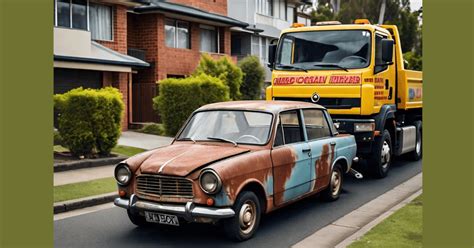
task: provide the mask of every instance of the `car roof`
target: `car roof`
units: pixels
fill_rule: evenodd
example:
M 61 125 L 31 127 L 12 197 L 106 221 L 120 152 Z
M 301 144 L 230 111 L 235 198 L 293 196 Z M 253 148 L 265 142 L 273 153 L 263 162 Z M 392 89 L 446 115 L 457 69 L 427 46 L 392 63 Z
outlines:
M 325 109 L 324 107 L 313 103 L 298 101 L 283 101 L 279 100 L 275 101 L 257 100 L 251 100 L 247 101 L 232 101 L 215 103 L 204 105 L 195 111 L 213 110 L 220 109 L 245 110 L 262 111 L 276 114 L 283 111 L 293 109 L 314 108 L 321 109 Z

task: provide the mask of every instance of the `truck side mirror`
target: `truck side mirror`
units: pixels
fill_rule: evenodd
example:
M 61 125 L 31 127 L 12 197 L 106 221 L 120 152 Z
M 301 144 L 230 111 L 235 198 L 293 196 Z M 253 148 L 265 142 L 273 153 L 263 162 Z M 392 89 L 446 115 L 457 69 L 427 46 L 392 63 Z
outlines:
M 383 62 L 388 63 L 392 62 L 393 58 L 393 53 L 394 41 L 392 40 L 386 39 L 382 39 L 382 60 Z
M 275 63 L 275 57 L 277 45 L 275 44 L 271 44 L 269 45 L 268 54 L 268 66 L 269 68 L 273 68 L 273 64 Z

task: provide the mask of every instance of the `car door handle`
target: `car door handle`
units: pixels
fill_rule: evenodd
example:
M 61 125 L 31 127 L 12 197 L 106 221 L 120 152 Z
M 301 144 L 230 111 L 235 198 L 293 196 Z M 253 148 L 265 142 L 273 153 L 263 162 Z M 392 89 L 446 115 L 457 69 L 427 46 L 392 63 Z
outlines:
M 330 144 L 331 146 L 335 146 L 336 144 L 336 142 L 332 141 L 334 142 L 330 142 Z
M 303 154 L 305 152 L 309 152 L 312 150 L 309 148 L 306 148 L 302 149 Z

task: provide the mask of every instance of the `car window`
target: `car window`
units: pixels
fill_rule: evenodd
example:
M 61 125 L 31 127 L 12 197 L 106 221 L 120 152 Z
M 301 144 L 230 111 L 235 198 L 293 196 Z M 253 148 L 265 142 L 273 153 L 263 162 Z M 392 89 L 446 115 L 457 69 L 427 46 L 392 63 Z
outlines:
M 283 132 L 281 122 L 279 116 L 278 118 L 278 122 L 277 126 L 275 139 L 274 144 L 275 147 L 280 146 L 285 144 Z
M 307 132 L 308 140 L 312 140 L 327 137 L 329 137 L 331 134 L 329 126 L 325 116 L 323 110 L 313 109 L 304 109 L 303 112 L 304 119 L 306 131 Z
M 297 143 L 298 142 L 304 141 L 304 135 L 303 137 L 302 127 L 300 124 L 300 119 L 297 110 L 294 110 L 290 111 L 284 112 L 280 114 L 281 127 L 283 135 L 283 140 L 285 144 Z

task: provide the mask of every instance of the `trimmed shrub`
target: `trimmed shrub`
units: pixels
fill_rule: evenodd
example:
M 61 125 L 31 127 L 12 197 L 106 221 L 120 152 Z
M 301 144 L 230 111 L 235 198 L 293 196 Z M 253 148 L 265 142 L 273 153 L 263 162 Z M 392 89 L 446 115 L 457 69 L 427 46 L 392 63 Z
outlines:
M 154 109 L 159 112 L 167 134 L 170 135 L 175 135 L 179 130 L 191 113 L 196 109 L 203 105 L 210 103 L 225 101 L 229 101 L 229 89 L 220 79 L 204 74 L 181 79 L 170 78 L 160 81 L 159 91 L 159 95 L 153 99 L 154 103 Z
M 99 90 L 78 88 L 62 94 L 58 94 L 54 96 L 54 102 L 55 108 L 59 111 L 58 124 L 58 130 L 62 140 L 62 145 L 69 149 L 74 156 L 89 156 L 96 152 L 103 155 L 108 155 L 112 149 L 116 144 L 121 132 L 121 120 L 124 110 L 124 106 L 121 93 L 116 89 L 112 87 L 97 89 Z
M 234 64 L 228 56 L 223 56 L 218 60 L 214 60 L 211 56 L 207 54 L 202 54 L 199 64 L 193 74 L 195 77 L 201 74 L 205 74 L 221 79 L 223 83 L 229 87 L 229 95 L 230 99 L 235 100 L 240 99 L 241 95 L 240 91 L 240 87 L 242 83 L 243 75 L 242 71 L 239 67 Z
M 59 132 L 55 130 L 54 132 L 53 130 L 53 144 L 56 145 L 62 145 L 63 141 L 62 143 L 62 138 L 59 133 Z
M 265 77 L 265 71 L 263 67 L 260 62 L 259 58 L 255 56 L 247 56 L 239 62 L 238 66 L 239 66 L 244 74 L 243 82 L 240 88 L 240 92 L 242 93 L 242 99 L 249 100 L 260 99 L 264 81 Z

